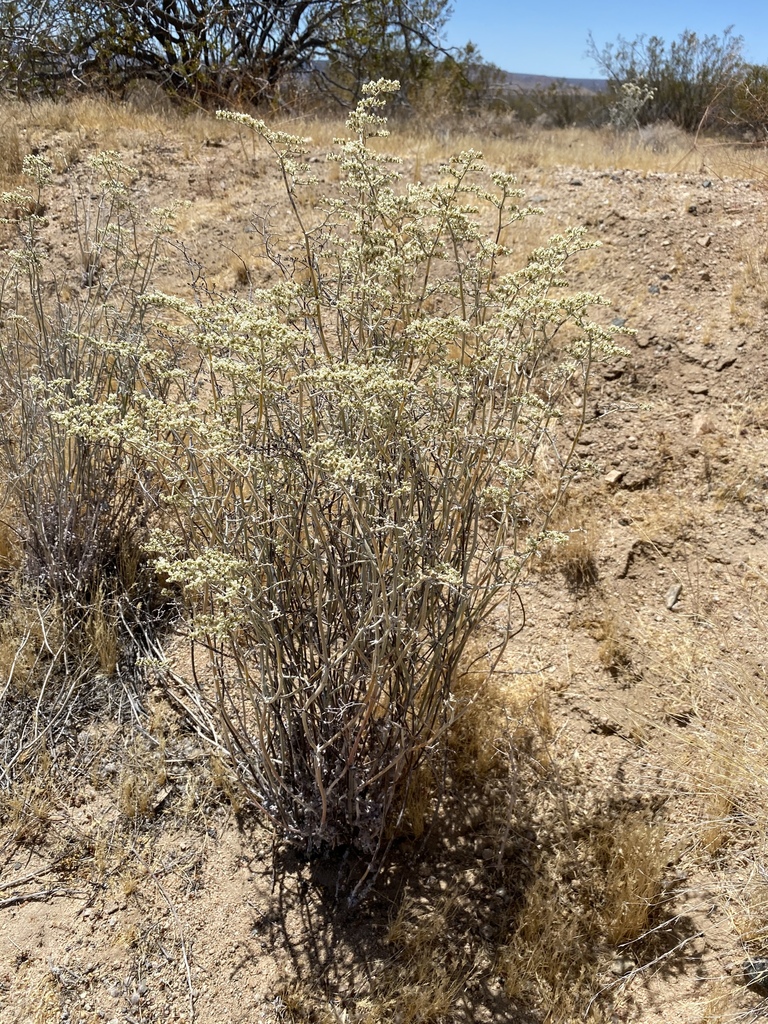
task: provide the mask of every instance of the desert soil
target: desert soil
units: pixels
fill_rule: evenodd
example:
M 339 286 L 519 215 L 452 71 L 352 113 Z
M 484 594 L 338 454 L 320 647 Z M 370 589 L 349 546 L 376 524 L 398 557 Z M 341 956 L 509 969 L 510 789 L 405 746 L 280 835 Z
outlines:
M 575 260 L 573 285 L 607 295 L 606 320 L 619 319 L 635 332 L 624 340 L 627 355 L 595 370 L 579 453 L 584 460 L 560 527 L 574 532 L 569 543 L 541 562 L 522 587 L 527 620 L 496 673 L 494 705 L 505 723 L 494 742 L 511 752 L 483 795 L 461 790 L 423 842 L 405 842 L 376 890 L 352 911 L 336 898 L 334 870 L 291 860 L 249 811 L 229 799 L 223 775 L 158 687 L 143 694 L 146 733 L 137 732 L 132 718 L 84 723 L 51 764 L 50 806 L 32 826 L 0 836 L 0 1023 L 269 1022 L 280 1020 L 368 1020 L 378 997 L 381 1019 L 507 1022 L 568 1019 L 556 983 L 528 981 L 513 993 L 501 953 L 539 875 L 556 872 L 553 891 L 563 908 L 585 906 L 579 888 L 595 881 L 576 860 L 591 831 L 636 824 L 643 842 L 657 842 L 662 878 L 647 925 L 656 935 L 624 946 L 614 940 L 586 952 L 603 1019 L 665 1024 L 758 1017 L 766 1005 L 761 988 L 745 984 L 745 935 L 735 920 L 739 882 L 760 868 L 749 839 L 712 838 L 714 809 L 699 775 L 699 727 L 714 718 L 719 678 L 765 680 L 768 552 L 765 513 L 768 461 L 766 198 L 764 183 L 697 173 L 655 173 L 561 167 L 519 173 L 529 199 L 543 211 L 535 226 L 541 237 L 580 224 L 603 245 Z M 125 130 L 117 140 L 124 160 L 139 170 L 138 186 L 150 206 L 189 199 L 176 228 L 187 258 L 170 249 L 158 285 L 185 295 L 199 266 L 210 288 L 225 291 L 268 280 L 257 229 L 265 212 L 279 224 L 279 182 L 265 155 L 253 153 L 226 127 L 211 125 L 211 137 L 193 144 L 179 134 Z M 56 172 L 43 231 L 54 261 L 76 295 L 83 274 L 72 230 L 71 197 L 85 179 L 82 161 Z M 445 955 L 436 982 L 450 997 L 437 1015 L 415 1015 L 405 991 L 428 985 L 408 971 L 419 922 L 434 926 Z M 73 141 L 63 130 L 35 140 L 44 156 L 72 151 Z M 77 136 L 80 158 L 101 148 L 97 131 Z M 589 932 L 574 928 L 565 944 L 578 945 Z M 515 170 L 515 142 L 510 140 L 505 169 Z M 139 813 L 129 813 L 137 790 L 146 793 Z M 320 178 L 333 170 L 318 160 Z

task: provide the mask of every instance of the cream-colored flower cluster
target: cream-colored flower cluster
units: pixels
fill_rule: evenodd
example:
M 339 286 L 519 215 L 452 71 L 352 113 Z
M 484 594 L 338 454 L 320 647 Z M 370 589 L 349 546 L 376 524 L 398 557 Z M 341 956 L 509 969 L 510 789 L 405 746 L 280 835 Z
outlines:
M 316 848 L 354 842 L 376 858 L 419 758 L 436 744 L 456 710 L 449 689 L 469 638 L 496 605 L 507 601 L 527 561 L 547 542 L 552 503 L 562 494 L 575 447 L 558 433 L 563 406 L 573 414 L 595 358 L 616 354 L 616 328 L 599 326 L 589 315 L 599 296 L 568 290 L 568 262 L 591 245 L 578 230 L 563 232 L 516 267 L 502 238 L 535 210 L 525 206 L 513 175 L 486 170 L 479 152 L 465 152 L 446 163 L 434 184 L 404 184 L 396 162 L 369 144 L 387 134 L 381 110 L 398 85 L 382 81 L 369 85 L 333 152 L 341 180 L 319 202 L 305 203 L 308 143 L 243 114 L 219 115 L 262 138 L 278 162 L 300 242 L 295 280 L 239 298 L 200 302 L 159 294 L 142 298 L 140 308 L 158 318 L 165 343 L 185 354 L 175 361 L 145 338 L 136 339 L 134 382 L 128 394 L 119 381 L 95 403 L 91 392 L 65 380 L 48 380 L 39 390 L 57 424 L 84 441 L 122 446 L 151 477 L 157 493 L 152 551 L 157 572 L 184 596 L 195 636 L 205 635 L 221 677 L 217 693 L 235 759 L 248 792 L 290 836 Z M 127 172 L 108 156 L 104 163 L 115 201 L 121 201 Z M 99 342 L 104 358 L 129 360 L 125 340 Z M 545 463 L 553 477 L 547 488 L 536 477 Z

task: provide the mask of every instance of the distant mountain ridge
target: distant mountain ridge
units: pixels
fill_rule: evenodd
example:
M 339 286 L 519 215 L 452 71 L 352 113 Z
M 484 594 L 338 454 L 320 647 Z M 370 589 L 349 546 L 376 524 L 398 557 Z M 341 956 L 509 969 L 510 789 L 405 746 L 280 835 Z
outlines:
M 525 91 L 544 89 L 553 84 L 563 84 L 575 90 L 597 93 L 604 92 L 607 88 L 608 83 L 606 79 L 592 78 L 575 78 L 513 73 L 502 71 L 505 81 L 510 87 Z

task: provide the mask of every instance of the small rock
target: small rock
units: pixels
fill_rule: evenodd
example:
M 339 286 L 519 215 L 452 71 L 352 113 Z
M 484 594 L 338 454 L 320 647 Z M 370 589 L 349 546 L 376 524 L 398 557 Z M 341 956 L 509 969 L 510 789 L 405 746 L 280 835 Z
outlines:
M 624 374 L 624 367 L 620 366 L 606 368 L 603 372 L 603 378 L 608 382 L 619 379 Z
M 622 317 L 615 317 L 611 322 L 612 326 L 620 328 L 626 325 L 626 319 Z
M 748 985 L 755 986 L 762 988 L 768 988 L 768 959 L 762 958 L 753 958 L 745 961 L 742 966 L 743 972 Z
M 711 233 L 706 235 L 700 236 L 697 239 L 697 243 L 700 247 L 705 248 L 709 247 L 712 241 L 712 237 Z
M 573 179 L 569 181 L 569 185 L 575 187 L 584 185 L 582 181 L 578 179 Z
M 644 489 L 653 483 L 656 475 L 652 468 L 640 466 L 632 466 L 624 475 L 622 482 L 623 487 L 631 491 Z
M 688 385 L 687 390 L 690 394 L 695 395 L 707 395 L 709 390 L 708 385 L 699 383 L 695 384 Z
M 660 287 L 655 284 L 651 284 L 648 288 L 649 293 L 655 295 L 660 294 Z
M 692 428 L 691 432 L 694 437 L 698 437 L 707 434 L 715 433 L 716 427 L 711 417 L 703 413 L 696 413 L 692 420 Z
M 624 476 L 624 472 L 620 470 L 616 469 L 611 471 L 606 474 L 605 478 L 606 482 L 610 485 L 616 485 L 621 482 Z
M 711 282 L 711 275 L 709 270 L 704 269 L 704 270 L 699 271 L 698 275 L 700 280 L 703 282 Z
M 732 366 L 736 361 L 736 352 L 730 351 L 722 354 L 715 363 L 715 367 L 716 372 L 720 372 L 726 368 Z
M 667 609 L 671 611 L 674 610 L 679 600 L 682 593 L 683 587 L 681 583 L 677 583 L 670 587 L 666 594 L 665 601 Z
M 613 960 L 610 970 L 612 974 L 619 977 L 630 973 L 636 966 L 632 960 L 622 957 L 618 957 Z

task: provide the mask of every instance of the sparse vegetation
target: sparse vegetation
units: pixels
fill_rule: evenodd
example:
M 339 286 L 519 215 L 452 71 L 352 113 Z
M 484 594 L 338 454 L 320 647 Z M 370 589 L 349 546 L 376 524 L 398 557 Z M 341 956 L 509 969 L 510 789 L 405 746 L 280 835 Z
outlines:
M 714 126 L 751 127 L 761 133 L 765 101 L 765 68 L 746 65 L 743 55 L 744 40 L 728 28 L 720 35 L 701 36 L 688 29 L 670 43 L 657 36 L 640 36 L 631 41 L 620 37 L 616 43 L 605 45 L 601 50 L 590 34 L 588 51 L 597 68 L 607 77 L 610 86 L 619 98 L 628 85 L 647 90 L 650 94 L 638 114 L 642 124 L 669 121 L 690 133 Z
M 541 447 L 524 489 L 525 509 L 558 507 L 546 525 L 561 536 L 514 577 L 526 610 L 525 629 L 495 662 L 505 637 L 503 608 L 480 615 L 450 681 L 453 706 L 419 765 L 384 841 L 392 846 L 365 903 L 345 914 L 341 890 L 366 870 L 350 847 L 309 859 L 270 839 L 253 810 L 216 707 L 216 686 L 236 689 L 259 656 L 228 657 L 247 632 L 212 633 L 201 597 L 185 580 L 192 625 L 178 619 L 183 580 L 176 565 L 158 577 L 146 548 L 152 529 L 172 530 L 179 553 L 194 520 L 190 483 L 212 509 L 213 468 L 228 489 L 215 535 L 233 545 L 269 534 L 232 512 L 257 509 L 239 461 L 214 459 L 209 428 L 233 408 L 233 367 L 243 397 L 245 334 L 233 335 L 232 316 L 250 316 L 294 280 L 293 318 L 317 332 L 311 280 L 335 281 L 332 259 L 356 236 L 318 206 L 350 180 L 323 157 L 342 127 L 325 121 L 289 129 L 322 140 L 297 159 L 317 181 L 293 189 L 318 258 L 311 261 L 289 218 L 290 203 L 248 125 L 83 100 L 6 108 L 15 132 L 0 163 L 8 219 L 0 228 L 7 249 L 45 259 L 10 258 L 0 312 L 4 335 L 2 480 L 6 500 L 0 518 L 0 914 L 0 1019 L 54 1021 L 66 1012 L 208 1021 L 239 1012 L 254 1020 L 451 1022 L 495 1016 L 512 1021 L 653 1020 L 653 1000 L 712 1024 L 760 1013 L 766 948 L 765 851 L 760 761 L 764 730 L 766 413 L 756 341 L 764 298 L 760 186 L 728 177 L 765 174 L 763 153 L 674 133 L 665 152 L 643 131 L 525 128 L 497 109 L 483 162 L 506 173 L 518 169 L 539 215 L 516 219 L 502 235 L 495 282 L 575 215 L 607 244 L 566 264 L 578 289 L 597 279 L 618 299 L 613 309 L 592 308 L 599 323 L 627 319 L 629 353 L 592 372 L 585 404 L 574 385 L 564 388 L 549 440 L 578 439 L 575 490 L 558 501 L 559 479 Z M 480 145 L 456 117 L 416 134 L 406 122 L 389 143 L 370 137 L 364 147 L 390 204 L 414 186 L 444 194 L 446 152 Z M 108 444 L 73 445 L 72 360 L 94 381 L 80 418 L 124 397 L 144 440 L 130 442 L 122 413 Z M 308 343 L 274 378 L 288 395 L 302 395 L 320 426 L 334 425 L 328 389 L 300 392 L 296 374 L 328 364 Z M 147 403 L 161 395 L 181 426 L 159 463 Z M 478 223 L 477 246 L 494 233 L 498 208 L 467 192 L 463 224 Z M 74 501 L 76 526 L 59 545 L 36 509 Z M 434 264 L 434 318 L 451 314 L 449 260 Z M 104 483 L 127 510 L 141 495 L 141 514 L 119 518 L 92 498 Z M 52 168 L 40 194 L 21 169 L 34 149 Z M 175 195 L 191 199 L 173 223 L 147 215 Z M 384 338 L 395 349 L 406 302 L 392 308 Z M 109 555 L 89 562 L 78 546 L 91 530 Z M 185 496 L 168 502 L 172 445 Z M 248 703 L 238 719 L 257 762 Z M 105 148 L 131 154 L 123 160 L 90 159 Z M 153 283 L 174 300 L 147 305 Z M 377 160 L 390 147 L 404 158 L 400 166 Z M 192 443 L 206 486 L 190 474 Z M 248 586 L 266 585 L 255 560 Z M 337 299 L 322 323 L 343 320 Z M 199 532 L 199 554 L 214 533 Z

